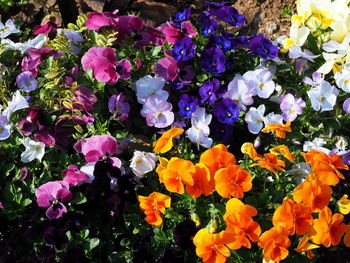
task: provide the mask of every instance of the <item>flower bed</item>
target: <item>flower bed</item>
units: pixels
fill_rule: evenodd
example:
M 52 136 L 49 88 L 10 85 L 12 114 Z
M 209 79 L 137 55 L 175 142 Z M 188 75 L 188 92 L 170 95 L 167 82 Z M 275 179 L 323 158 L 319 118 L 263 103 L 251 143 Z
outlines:
M 90 13 L 79 17 L 76 23 L 61 30 L 53 21 L 34 28 L 34 37 L 23 42 L 12 42 L 11 34 L 22 34 L 11 19 L 0 25 L 0 61 L 2 70 L 0 88 L 0 163 L 2 174 L 0 182 L 0 220 L 1 262 L 311 262 L 329 262 L 329 258 L 343 260 L 348 254 L 350 244 L 348 167 L 349 161 L 348 139 L 350 76 L 348 56 L 349 37 L 347 23 L 350 11 L 347 1 L 322 1 L 304 0 L 297 4 L 297 14 L 293 16 L 290 37 L 280 37 L 275 43 L 263 34 L 249 35 L 231 34 L 227 28 L 244 26 L 245 17 L 226 3 L 203 3 L 208 8 L 193 20 L 190 6 L 156 28 L 147 25 L 136 15 L 124 15 L 117 12 Z

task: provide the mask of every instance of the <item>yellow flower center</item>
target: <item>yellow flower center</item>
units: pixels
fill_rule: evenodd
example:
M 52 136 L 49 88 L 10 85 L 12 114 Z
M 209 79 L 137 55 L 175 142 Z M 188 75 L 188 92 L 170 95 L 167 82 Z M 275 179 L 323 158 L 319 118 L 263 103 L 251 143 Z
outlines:
M 262 123 L 262 120 L 258 119 L 257 122 L 258 123 Z
M 259 88 L 263 88 L 264 87 L 264 83 L 260 83 L 259 86 Z
M 290 112 L 291 113 L 295 113 L 295 110 L 291 109 Z
M 37 151 L 38 151 L 42 148 L 40 146 L 36 146 L 35 149 Z
M 187 106 L 185 109 L 186 109 L 187 111 L 191 109 Z
M 349 82 L 349 80 L 344 80 L 344 84 L 348 84 Z
M 231 117 L 233 115 L 229 112 L 226 113 L 227 117 Z
M 0 128 L 0 132 L 3 132 L 4 129 L 1 127 Z
M 236 103 L 238 103 L 240 101 L 237 99 L 232 100 Z
M 179 53 L 184 54 L 186 52 L 183 50 Z
M 161 112 L 157 114 L 157 118 L 159 118 L 163 116 L 163 114 Z
M 59 203 L 59 201 L 57 200 L 55 200 L 51 203 L 54 205 L 58 205 Z
M 25 86 L 26 85 L 28 87 L 32 86 L 31 85 L 31 83 L 30 82 L 26 82 Z
M 321 97 L 320 100 L 322 102 L 326 101 L 325 100 L 325 97 Z
M 137 164 L 141 164 L 143 162 L 139 159 L 134 162 Z

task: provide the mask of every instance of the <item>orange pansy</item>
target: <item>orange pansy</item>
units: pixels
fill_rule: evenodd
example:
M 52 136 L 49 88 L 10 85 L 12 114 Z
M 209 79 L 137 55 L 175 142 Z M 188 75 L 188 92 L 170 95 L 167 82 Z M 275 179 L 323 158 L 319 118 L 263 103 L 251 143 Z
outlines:
M 315 150 L 312 150 L 307 153 L 302 153 L 306 162 L 310 163 L 313 173 L 315 173 L 321 182 L 328 185 L 335 185 L 339 182 L 339 178 L 345 179 L 342 173 L 337 170 L 342 169 L 348 170 L 348 166 L 344 164 L 343 160 L 338 155 L 333 153 L 331 157 L 326 154 Z
M 225 168 L 236 163 L 236 160 L 234 155 L 228 151 L 226 146 L 222 144 L 219 144 L 212 148 L 207 150 L 201 154 L 199 162 L 205 164 L 210 171 L 212 178 L 214 177 L 216 171 L 222 168 Z
M 319 248 L 319 246 L 309 242 L 311 238 L 308 236 L 304 236 L 299 242 L 297 248 L 295 250 L 300 253 L 305 252 L 306 252 L 307 257 L 308 259 L 312 259 L 314 256 L 314 252 L 313 254 L 312 249 Z
M 154 152 L 159 153 L 163 153 L 167 152 L 172 148 L 173 144 L 173 138 L 182 134 L 184 131 L 183 129 L 174 127 L 176 128 L 174 128 L 170 129 L 162 134 L 160 138 L 153 144 L 154 150 Z
M 161 171 L 165 170 L 167 167 L 169 160 L 163 157 L 159 157 L 159 164 L 156 169 L 157 175 L 158 173 L 159 180 L 162 184 L 163 180 L 161 176 Z M 172 157 L 175 158 L 177 157 Z
M 344 238 L 343 241 L 346 247 L 350 247 L 350 225 L 346 225 Z
M 274 124 L 266 124 L 266 127 L 261 130 L 261 132 L 265 133 L 274 132 L 278 138 L 282 138 L 283 140 L 286 136 L 286 133 L 284 132 L 291 132 L 291 128 L 290 126 L 291 122 L 288 121 L 286 124 L 282 124 L 278 123 Z
M 202 194 L 206 196 L 210 195 L 211 194 L 215 187 L 212 180 L 211 179 L 210 172 L 206 165 L 202 163 L 199 163 L 195 165 L 195 172 L 193 175 L 194 184 L 192 186 L 187 184 L 186 188 L 186 192 L 195 198 L 197 198 Z
M 258 244 L 258 246 L 263 248 L 263 251 L 264 257 L 270 259 L 275 262 L 279 262 L 287 257 L 289 253 L 288 248 L 291 244 L 291 242 L 288 237 L 288 233 L 284 228 L 278 227 L 274 227 L 264 232 L 260 237 Z
M 244 143 L 241 147 L 241 152 L 248 155 L 250 158 L 251 159 L 255 161 L 264 158 L 259 154 L 257 153 L 252 143 Z
M 259 166 L 268 170 L 272 172 L 278 177 L 278 174 L 276 170 L 285 171 L 285 163 L 281 160 L 278 159 L 277 156 L 271 153 L 266 153 L 265 155 L 264 153 L 264 158 L 258 159 L 258 162 L 250 165 L 249 167 L 258 166 Z
M 295 157 L 294 155 L 290 153 L 289 148 L 285 145 L 280 145 L 270 149 L 269 151 L 274 154 L 276 155 L 281 154 L 287 159 L 292 162 L 293 160 L 294 162 Z
M 208 229 L 205 228 L 198 231 L 194 237 L 193 242 L 196 247 L 196 253 L 198 257 L 202 258 L 204 263 L 222 263 L 226 262 L 226 258 L 230 256 L 230 251 L 225 245 L 225 240 L 223 239 L 221 234 L 213 234 L 209 233 Z
M 150 224 L 156 227 L 158 227 L 162 224 L 163 220 L 160 213 L 164 214 L 166 208 L 169 208 L 171 204 L 171 198 L 168 196 L 161 193 L 156 192 L 152 192 L 149 196 L 144 196 L 138 195 L 138 199 L 140 203 L 140 209 L 144 212 L 146 216 L 145 220 Z
M 162 180 L 166 188 L 170 192 L 174 192 L 180 194 L 184 194 L 184 183 L 191 186 L 194 184 L 193 177 L 194 172 L 195 174 L 195 167 L 191 161 L 186 160 L 179 158 L 174 157 L 169 160 L 166 168 L 159 173 Z
M 257 211 L 255 207 L 248 205 L 246 205 L 238 199 L 232 198 L 227 202 L 226 207 L 226 212 L 224 217 L 227 227 L 223 235 L 228 242 L 227 246 L 231 249 L 238 249 L 244 246 L 251 249 L 251 244 L 250 240 L 253 242 L 257 242 L 261 233 L 261 229 L 258 223 L 253 221 L 252 217 L 257 215 Z
M 312 208 L 313 212 L 317 212 L 327 206 L 331 198 L 332 190 L 329 185 L 322 184 L 314 174 L 310 174 L 306 177 L 305 181 L 298 185 L 295 189 L 293 193 L 293 198 L 296 203 L 303 203 L 304 205 Z
M 280 207 L 275 210 L 272 221 L 275 227 L 284 227 L 290 236 L 295 234 L 302 235 L 307 233 L 312 225 L 313 221 L 312 212 L 311 208 L 302 204 L 297 204 L 291 199 L 285 199 Z
M 245 192 L 249 191 L 252 187 L 252 178 L 250 174 L 238 165 L 230 165 L 226 168 L 219 169 L 215 174 L 215 188 L 219 195 L 223 197 L 228 198 L 232 196 L 238 198 L 243 198 Z
M 330 247 L 331 245 L 335 246 L 339 244 L 345 232 L 346 225 L 342 223 L 344 216 L 339 213 L 335 213 L 332 217 L 332 212 L 328 207 L 324 207 L 319 213 L 319 218 L 314 220 L 313 226 L 310 232 L 310 236 L 313 242 L 317 244 L 321 244 L 326 247 Z

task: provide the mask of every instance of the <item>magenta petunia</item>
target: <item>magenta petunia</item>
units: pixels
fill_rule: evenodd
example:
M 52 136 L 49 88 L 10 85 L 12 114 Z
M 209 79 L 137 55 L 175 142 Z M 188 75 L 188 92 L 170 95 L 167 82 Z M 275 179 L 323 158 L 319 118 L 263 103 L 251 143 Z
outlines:
M 117 10 L 113 12 L 93 12 L 88 15 L 88 18 L 86 22 L 86 27 L 90 30 L 97 30 L 105 26 L 116 26 L 119 18 L 118 17 L 117 15 L 116 15 L 118 11 Z
M 39 187 L 35 192 L 37 200 L 37 204 L 41 207 L 48 208 L 46 212 L 47 217 L 51 219 L 56 219 L 62 217 L 63 213 L 67 213 L 67 209 L 63 203 L 69 201 L 73 196 L 69 189 L 69 184 L 63 181 L 53 181 L 44 184 Z
M 115 84 L 118 80 L 120 76 L 116 71 L 115 66 L 116 62 L 116 54 L 113 48 L 107 47 L 92 47 L 85 53 L 81 60 L 82 65 L 84 71 L 88 71 L 89 69 L 93 69 L 94 76 L 97 80 L 101 82 L 105 82 L 109 84 Z

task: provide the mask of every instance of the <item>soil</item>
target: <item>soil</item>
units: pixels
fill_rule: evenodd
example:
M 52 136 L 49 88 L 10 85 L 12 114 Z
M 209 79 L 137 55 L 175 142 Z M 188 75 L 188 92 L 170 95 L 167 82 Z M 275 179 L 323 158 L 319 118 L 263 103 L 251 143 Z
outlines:
M 203 4 L 204 1 L 198 0 L 175 0 L 171 1 L 163 0 L 73 0 L 68 1 L 64 0 L 31 0 L 28 5 L 19 7 L 15 6 L 6 11 L 0 9 L 0 14 L 4 22 L 9 18 L 18 18 L 26 23 L 29 27 L 46 22 L 48 18 L 45 14 L 55 17 L 60 26 L 75 21 L 75 17 L 79 13 L 95 11 L 99 12 L 104 11 L 113 11 L 118 8 L 120 14 L 125 14 L 132 12 L 139 13 L 144 20 L 151 25 L 156 26 L 169 19 L 169 17 L 175 14 L 189 5 L 193 7 L 193 12 L 197 14 L 204 9 Z M 279 35 L 289 35 L 290 19 L 283 14 L 283 10 L 295 11 L 295 0 L 234 0 L 228 2 L 246 16 L 246 25 L 241 29 L 243 33 L 248 34 L 260 33 L 267 34 L 271 39 L 275 39 Z

